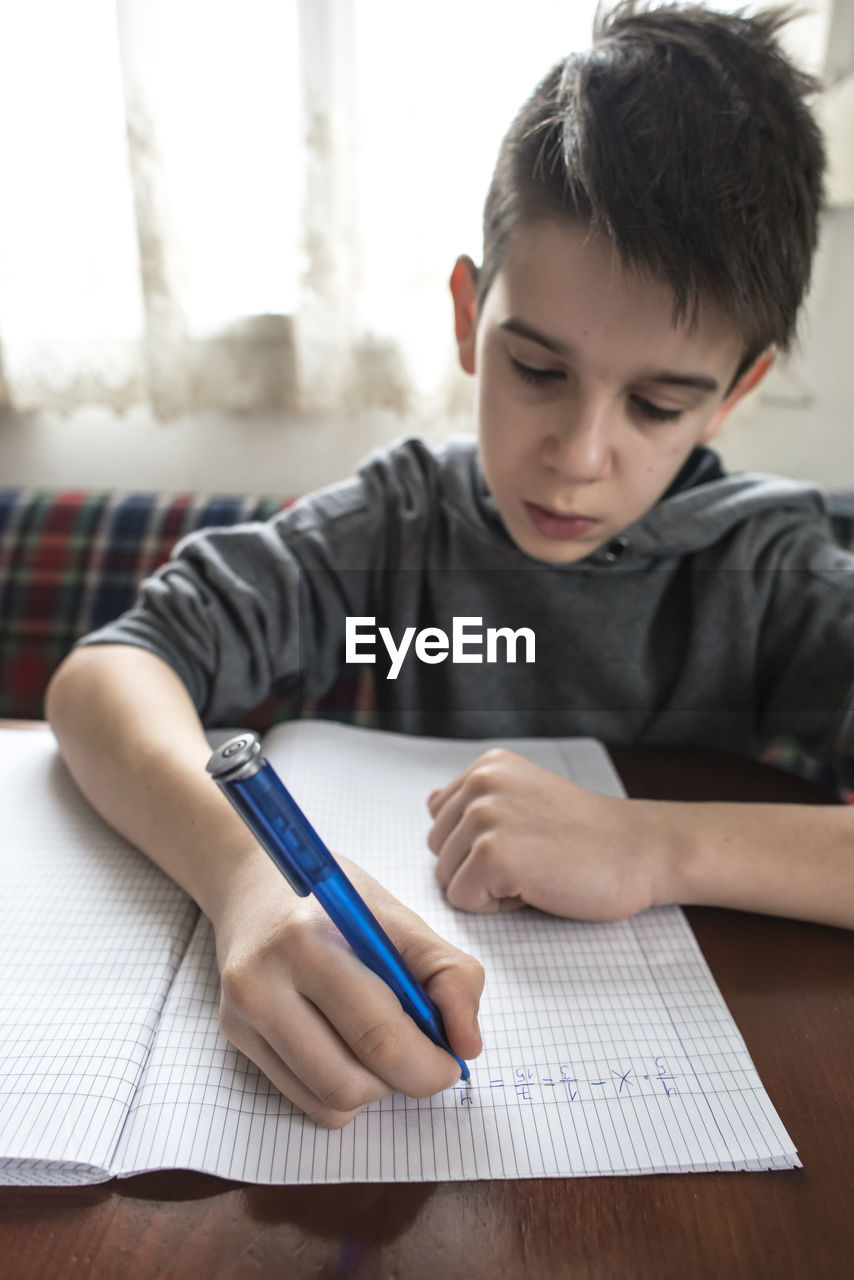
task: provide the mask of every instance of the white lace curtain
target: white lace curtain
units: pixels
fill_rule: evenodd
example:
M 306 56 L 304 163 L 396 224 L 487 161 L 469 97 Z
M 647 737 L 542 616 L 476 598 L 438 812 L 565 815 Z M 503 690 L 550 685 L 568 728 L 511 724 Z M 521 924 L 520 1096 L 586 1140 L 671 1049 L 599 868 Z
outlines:
M 395 0 L 16 0 L 0 8 L 0 408 L 64 413 L 92 403 L 117 412 L 146 403 L 163 419 L 212 408 L 230 412 L 348 410 L 379 404 L 400 412 L 453 410 L 462 385 L 455 377 L 446 282 L 456 253 L 480 254 L 480 209 L 500 136 L 524 96 L 557 57 L 588 42 L 595 0 L 433 0 L 424 6 Z

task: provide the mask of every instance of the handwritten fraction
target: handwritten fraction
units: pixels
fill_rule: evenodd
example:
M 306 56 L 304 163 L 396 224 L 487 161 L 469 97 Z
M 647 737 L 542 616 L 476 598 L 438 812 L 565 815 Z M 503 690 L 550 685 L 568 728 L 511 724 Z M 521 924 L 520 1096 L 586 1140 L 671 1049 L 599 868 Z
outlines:
M 656 1092 L 666 1097 L 678 1094 L 677 1076 L 669 1070 L 665 1056 L 655 1056 L 653 1065 L 644 1071 L 631 1066 L 607 1066 L 601 1073 L 583 1074 L 568 1063 L 541 1067 L 515 1066 L 507 1072 L 487 1072 L 474 1066 L 472 1080 L 459 1082 L 454 1088 L 458 1106 L 474 1106 L 478 1101 L 516 1100 L 521 1104 L 548 1101 L 570 1103 L 604 1099 L 612 1100 Z

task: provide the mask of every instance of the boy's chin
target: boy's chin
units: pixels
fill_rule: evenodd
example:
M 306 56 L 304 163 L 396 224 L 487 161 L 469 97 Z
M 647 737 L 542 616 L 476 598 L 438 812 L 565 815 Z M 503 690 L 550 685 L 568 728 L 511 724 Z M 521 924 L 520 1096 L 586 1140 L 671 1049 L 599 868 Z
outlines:
M 601 540 L 589 543 L 566 540 L 551 540 L 535 534 L 527 535 L 509 530 L 510 536 L 518 549 L 528 556 L 541 562 L 555 566 L 568 565 L 579 562 L 594 552 L 601 544 Z

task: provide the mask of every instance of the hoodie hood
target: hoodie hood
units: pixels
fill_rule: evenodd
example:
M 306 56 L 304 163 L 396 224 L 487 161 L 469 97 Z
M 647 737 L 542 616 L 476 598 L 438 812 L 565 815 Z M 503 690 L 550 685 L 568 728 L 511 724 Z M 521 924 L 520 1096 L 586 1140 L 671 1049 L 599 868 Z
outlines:
M 765 473 L 725 473 L 718 453 L 703 445 L 694 450 L 666 492 L 652 508 L 619 535 L 578 561 L 549 568 L 558 572 L 597 569 L 636 571 L 656 559 L 685 556 L 711 547 L 747 521 L 764 512 L 810 514 L 816 518 L 827 517 L 827 502 L 822 490 L 811 484 Z M 500 525 L 505 543 L 511 542 L 478 463 L 479 504 L 490 525 Z M 518 556 L 530 560 L 521 550 Z
M 768 511 L 777 515 L 810 516 L 819 520 L 827 517 L 827 499 L 818 486 L 776 475 L 745 471 L 727 475 L 715 450 L 699 444 L 655 506 L 611 540 L 576 562 L 548 566 L 552 572 L 570 573 L 582 570 L 638 570 L 659 559 L 685 556 L 708 549 L 749 520 Z M 483 532 L 491 540 L 498 531 L 505 550 L 513 549 L 523 562 L 540 564 L 517 547 L 506 530 L 484 476 L 474 444 L 457 444 L 457 461 L 470 466 L 469 509 L 478 509 L 488 529 Z
M 634 561 L 650 557 L 681 556 L 703 550 L 717 543 L 746 521 L 765 511 L 810 513 L 819 518 L 827 513 L 826 499 L 822 491 L 814 485 L 764 473 L 724 473 L 718 454 L 702 445 L 694 451 L 670 488 L 654 507 L 626 530 L 618 541 L 626 544 L 623 557 Z M 590 563 L 611 562 L 608 546 L 598 549 L 589 558 Z

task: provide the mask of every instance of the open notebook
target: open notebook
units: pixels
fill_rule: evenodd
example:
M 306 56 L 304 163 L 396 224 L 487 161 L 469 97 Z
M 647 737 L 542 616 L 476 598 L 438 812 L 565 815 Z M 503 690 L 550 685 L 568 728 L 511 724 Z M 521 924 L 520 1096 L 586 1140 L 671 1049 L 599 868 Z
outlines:
M 433 878 L 425 797 L 484 749 L 485 743 L 406 738 L 316 722 L 297 722 L 271 731 L 264 749 L 331 847 L 358 860 L 442 934 L 483 961 L 488 979 L 480 1013 L 485 1052 L 471 1064 L 471 1080 L 425 1101 L 395 1095 L 376 1103 L 340 1132 L 323 1132 L 290 1105 L 254 1066 L 224 1040 L 217 1027 L 218 980 L 209 925 L 185 894 L 101 822 L 78 793 L 59 758 L 50 731 L 0 731 L 0 1183 L 77 1184 L 159 1168 L 185 1168 L 260 1183 L 429 1180 L 791 1168 L 800 1163 L 679 908 L 658 909 L 616 924 L 581 924 L 529 910 L 497 916 L 469 916 L 445 905 Z M 524 741 L 514 749 L 592 789 L 619 794 L 620 783 L 603 748 L 590 740 Z

